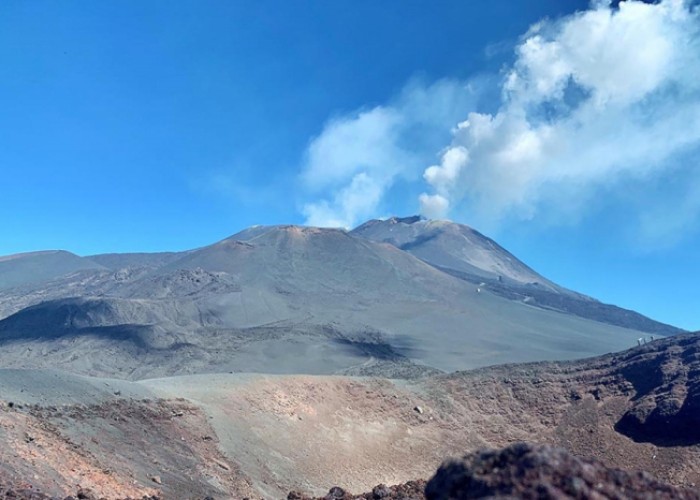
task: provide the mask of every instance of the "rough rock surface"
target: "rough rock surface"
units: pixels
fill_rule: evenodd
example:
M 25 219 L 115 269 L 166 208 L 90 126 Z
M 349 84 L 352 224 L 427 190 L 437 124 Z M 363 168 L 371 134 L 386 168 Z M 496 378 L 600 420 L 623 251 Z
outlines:
M 331 488 L 327 494 L 323 497 L 309 497 L 297 492 L 290 492 L 286 500 L 421 500 L 425 499 L 425 492 L 426 481 L 422 480 L 416 481 L 410 481 L 400 485 L 388 486 L 381 484 L 374 487 L 371 492 L 358 495 L 354 495 L 337 486 Z
M 237 465 L 223 456 L 217 446 L 218 442 L 202 411 L 184 401 L 135 400 L 115 396 L 113 400 L 91 405 L 71 404 L 57 406 L 0 402 L 0 498 L 42 499 L 47 498 L 110 499 L 166 499 L 240 498 L 249 497 L 253 492 Z M 7 495 L 6 490 L 12 490 L 15 496 Z
M 105 497 L 98 496 L 90 488 L 79 488 L 74 495 L 62 496 L 51 496 L 26 484 L 11 486 L 0 484 L 0 498 L 4 499 L 21 500 L 97 500 L 101 500 Z M 153 495 L 154 496 L 144 496 L 136 498 L 128 497 L 117 499 L 118 500 L 162 500 L 161 497 Z
M 427 500 L 453 500 L 483 498 L 558 499 L 571 498 L 586 499 L 700 499 L 698 492 L 678 488 L 659 482 L 649 475 L 641 472 L 634 473 L 608 468 L 597 461 L 580 459 L 559 448 L 548 446 L 534 446 L 520 443 L 500 450 L 479 451 L 465 456 L 462 460 L 445 462 L 428 484 L 425 491 Z
M 451 460 L 444 463 L 430 481 L 413 481 L 394 486 L 377 485 L 371 492 L 354 495 L 337 486 L 330 489 L 326 496 L 313 498 L 296 492 L 289 493 L 287 500 L 455 500 L 486 498 L 501 499 L 547 500 L 566 499 L 637 499 L 641 500 L 664 499 L 697 500 L 700 496 L 697 491 L 675 487 L 660 482 L 645 472 L 628 472 L 607 467 L 598 461 L 581 459 L 560 448 L 544 445 L 518 443 L 499 450 L 482 450 L 466 455 L 460 460 Z
M 635 387 L 636 395 L 630 408 L 615 426 L 617 430 L 639 442 L 650 442 L 663 446 L 681 445 L 686 446 L 700 443 L 700 339 L 696 335 L 682 339 L 678 342 L 670 345 L 661 353 L 650 345 L 644 347 L 634 360 L 624 368 L 625 374 Z

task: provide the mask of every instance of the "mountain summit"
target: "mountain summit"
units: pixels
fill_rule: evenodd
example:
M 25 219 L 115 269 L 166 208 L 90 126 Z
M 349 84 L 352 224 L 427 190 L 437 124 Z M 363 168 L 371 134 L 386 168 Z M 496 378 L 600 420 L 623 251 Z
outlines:
M 521 284 L 537 284 L 553 291 L 564 291 L 559 287 L 531 269 L 494 241 L 468 226 L 444 220 L 430 220 L 417 216 L 400 218 L 395 216 L 385 220 L 370 220 L 353 230 L 351 234 L 375 241 L 389 243 L 441 269 L 474 275 L 483 278 L 512 281 Z
M 662 335 L 677 334 L 680 330 L 657 322 L 635 312 L 599 302 L 595 299 L 568 289 L 549 280 L 532 269 L 494 241 L 469 226 L 445 220 L 429 220 L 418 216 L 394 217 L 384 220 L 371 220 L 359 226 L 350 233 L 355 236 L 392 245 L 418 258 L 444 272 L 500 296 L 545 309 L 555 310 L 596 321 Z

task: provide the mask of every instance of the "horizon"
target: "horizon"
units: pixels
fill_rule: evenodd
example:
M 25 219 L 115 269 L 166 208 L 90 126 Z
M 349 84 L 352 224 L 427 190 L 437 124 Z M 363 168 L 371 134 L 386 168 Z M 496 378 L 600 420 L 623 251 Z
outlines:
M 504 0 L 466 5 L 458 1 L 383 3 L 342 1 L 297 7 L 281 2 L 181 2 L 166 9 L 140 2 L 33 4 L 11 0 L 0 6 L 0 60 L 6 78 L 0 79 L 4 111 L 0 119 L 0 165 L 5 191 L 0 200 L 0 256 L 54 249 L 82 255 L 186 250 L 206 245 L 255 225 L 353 226 L 392 214 L 418 213 L 444 217 L 484 233 L 546 278 L 574 290 L 691 331 L 700 329 L 696 308 L 700 295 L 695 284 L 700 277 L 700 88 L 700 13 L 695 2 L 602 2 L 536 0 L 523 7 Z M 588 36 L 598 26 L 600 39 Z

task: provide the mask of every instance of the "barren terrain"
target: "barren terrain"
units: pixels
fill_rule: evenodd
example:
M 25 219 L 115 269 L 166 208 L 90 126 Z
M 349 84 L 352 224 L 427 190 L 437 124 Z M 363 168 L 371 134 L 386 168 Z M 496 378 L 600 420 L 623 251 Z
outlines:
M 662 430 L 696 426 L 697 412 L 684 410 L 696 406 L 700 344 L 697 334 L 654 342 L 622 353 L 575 362 L 501 366 L 410 381 L 352 377 L 213 374 L 146 380 L 137 383 L 70 376 L 53 372 L 33 372 L 30 378 L 3 370 L 1 391 L 2 476 L 6 482 L 28 482 L 46 491 L 69 493 L 79 486 L 91 488 L 108 498 L 160 493 L 164 498 L 241 498 L 245 496 L 282 499 L 291 490 L 322 496 L 334 484 L 355 492 L 370 491 L 373 486 L 429 478 L 445 457 L 462 455 L 464 451 L 525 441 L 560 445 L 580 457 L 600 459 L 606 465 L 645 471 L 661 480 L 680 486 L 700 485 L 700 452 L 698 435 L 688 434 L 684 442 Z M 663 412 L 664 426 L 660 427 L 654 413 Z

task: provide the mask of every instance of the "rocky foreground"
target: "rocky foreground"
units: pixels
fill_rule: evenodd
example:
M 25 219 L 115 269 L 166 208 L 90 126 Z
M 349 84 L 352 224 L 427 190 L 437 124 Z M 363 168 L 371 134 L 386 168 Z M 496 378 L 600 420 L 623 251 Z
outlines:
M 641 472 L 630 472 L 609 468 L 595 460 L 583 460 L 560 448 L 519 443 L 500 450 L 482 450 L 466 455 L 462 459 L 445 462 L 430 481 L 413 481 L 390 487 L 381 484 L 368 493 L 355 496 L 338 487 L 333 487 L 325 497 L 312 498 L 293 492 L 288 495 L 287 500 L 453 500 L 487 498 L 536 500 L 579 499 L 625 499 L 638 500 L 667 499 L 692 500 L 700 498 L 700 491 L 674 487 L 658 481 L 648 474 Z
M 407 498 L 420 493 L 423 486 L 405 481 L 431 477 L 444 459 L 463 455 L 466 450 L 506 448 L 517 442 L 533 442 L 565 449 L 574 456 L 630 472 L 641 471 L 681 490 L 693 490 L 700 481 L 700 336 L 695 334 L 663 339 L 620 353 L 580 361 L 500 366 L 409 381 L 374 378 L 214 374 L 131 382 L 75 376 L 47 371 L 0 370 L 0 484 L 12 485 L 14 490 L 42 491 L 61 499 L 90 489 L 95 498 L 235 499 L 284 498 L 292 490 L 319 498 L 334 484 L 354 492 L 370 491 L 377 484 L 402 484 L 401 489 L 377 489 L 373 495 L 388 491 Z
M 482 450 L 466 455 L 460 460 L 451 460 L 444 463 L 429 482 L 419 480 L 393 486 L 378 485 L 369 493 L 354 495 L 337 486 L 332 488 L 325 497 L 309 497 L 297 492 L 290 492 L 286 500 L 453 500 L 486 498 L 501 499 L 547 500 L 569 499 L 694 500 L 700 499 L 700 491 L 675 487 L 658 481 L 645 472 L 631 472 L 610 468 L 595 460 L 583 460 L 560 448 L 543 445 L 538 446 L 519 443 L 500 450 Z M 58 497 L 50 496 L 26 486 L 15 489 L 0 487 L 0 498 L 23 500 L 103 500 L 89 489 L 80 489 L 74 496 Z M 140 500 L 161 500 L 166 497 L 152 496 L 143 496 Z M 210 495 L 203 500 L 215 500 Z M 136 500 L 129 497 L 121 500 Z

